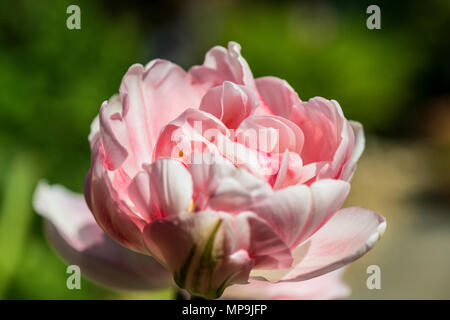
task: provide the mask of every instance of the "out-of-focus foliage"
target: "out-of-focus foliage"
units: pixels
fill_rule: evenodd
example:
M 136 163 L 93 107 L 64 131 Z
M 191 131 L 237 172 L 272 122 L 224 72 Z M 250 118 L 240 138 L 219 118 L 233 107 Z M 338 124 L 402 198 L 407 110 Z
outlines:
M 42 222 L 31 210 L 31 197 L 36 181 L 37 172 L 52 181 L 67 185 L 73 189 L 81 192 L 83 177 L 89 166 L 89 151 L 87 141 L 90 123 L 97 112 L 102 101 L 117 91 L 121 76 L 138 57 L 141 48 L 138 29 L 132 16 L 107 17 L 92 1 L 81 2 L 83 26 L 81 30 L 71 31 L 66 28 L 66 9 L 73 1 L 15 1 L 0 1 L 0 123 L 0 140 L 2 159 L 1 182 L 2 198 L 1 235 L 0 276 L 1 280 L 0 291 L 5 298 L 72 298 L 96 298 L 105 297 L 106 291 L 86 281 L 82 282 L 83 291 L 68 290 L 66 286 L 66 266 L 50 248 L 43 237 Z M 24 149 L 37 154 L 30 166 L 31 159 L 16 158 L 8 156 L 10 152 Z M 3 172 L 12 170 L 6 178 Z
M 23 201 L 23 199 L 29 199 L 32 193 L 37 174 L 35 166 L 31 157 L 23 154 L 15 157 L 10 165 L 6 165 L 2 168 L 7 168 L 7 174 L 2 203 L 0 210 L 0 278 L 0 298 L 4 295 L 8 288 L 10 282 L 16 271 L 20 266 L 20 259 L 24 252 L 27 244 L 30 227 L 30 223 L 32 219 L 32 210 L 30 201 Z
M 136 21 L 130 16 L 107 16 L 102 8 L 95 5 L 95 1 L 84 1 L 79 4 L 81 8 L 82 26 L 81 30 L 69 30 L 66 26 L 66 9 L 73 1 L 46 1 L 8 0 L 0 2 L 0 40 L 2 49 L 0 51 L 0 120 L 2 124 L 0 135 L 2 145 L 18 145 L 38 151 L 42 157 L 41 161 L 47 168 L 46 176 L 51 180 L 56 180 L 76 190 L 81 191 L 79 180 L 84 174 L 88 167 L 89 156 L 87 138 L 90 123 L 98 111 L 101 103 L 118 90 L 121 77 L 130 65 L 139 57 L 140 39 Z
M 441 119 L 442 109 L 428 109 L 431 100 L 447 101 L 450 72 L 449 59 L 449 43 L 444 32 L 450 29 L 450 2 L 445 0 L 420 1 L 415 0 L 400 4 L 385 0 L 376 2 L 381 8 L 382 30 L 366 29 L 366 7 L 373 2 L 356 0 L 336 1 L 222 1 L 200 0 L 170 1 L 135 1 L 1 0 L 0 6 L 0 296 L 4 298 L 41 299 L 118 298 L 168 299 L 174 294 L 170 289 L 152 293 L 127 293 L 110 291 L 83 279 L 81 291 L 66 289 L 66 266 L 47 244 L 42 229 L 42 220 L 31 211 L 31 194 L 38 178 L 45 178 L 54 183 L 59 183 L 81 193 L 83 178 L 89 166 L 89 150 L 87 139 L 90 124 L 102 102 L 118 91 L 121 77 L 130 65 L 137 62 L 144 63 L 156 57 L 169 59 L 185 67 L 202 62 L 204 53 L 212 46 L 233 40 L 239 42 L 255 76 L 274 75 L 285 79 L 296 89 L 303 100 L 319 95 L 339 101 L 347 117 L 362 122 L 369 135 L 375 133 L 387 138 L 418 138 L 417 126 L 426 118 Z M 434 156 L 438 175 L 448 177 L 448 141 L 435 144 Z M 77 3 L 81 9 L 81 30 L 67 30 L 66 25 L 66 7 Z M 433 125 L 424 131 L 432 141 L 439 141 L 442 130 L 431 130 Z M 390 212 L 381 212 L 389 218 Z

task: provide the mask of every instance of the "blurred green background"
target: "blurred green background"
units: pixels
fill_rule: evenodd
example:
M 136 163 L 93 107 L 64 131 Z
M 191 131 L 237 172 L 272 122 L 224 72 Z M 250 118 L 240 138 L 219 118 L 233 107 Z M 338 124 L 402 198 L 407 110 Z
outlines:
M 0 299 L 76 299 L 85 298 L 160 299 L 173 297 L 171 290 L 146 293 L 119 292 L 100 287 L 84 278 L 81 290 L 66 290 L 66 266 L 48 245 L 42 231 L 42 219 L 32 211 L 31 198 L 37 181 L 43 178 L 81 193 L 84 176 L 89 166 L 89 150 L 87 138 L 91 121 L 98 112 L 101 102 L 117 92 L 122 76 L 131 64 L 147 62 L 156 57 L 172 60 L 185 68 L 202 63 L 204 55 L 210 47 L 233 40 L 239 43 L 255 77 L 271 75 L 286 79 L 304 100 L 317 95 L 339 101 L 347 117 L 363 122 L 367 137 L 367 148 L 356 173 L 347 205 L 359 205 L 379 212 L 388 218 L 388 228 L 383 239 L 372 251 L 349 268 L 344 277 L 354 289 L 350 298 L 381 299 L 450 299 L 450 100 L 449 89 L 450 67 L 449 60 L 450 2 L 446 0 L 414 1 L 396 4 L 391 1 L 206 1 L 109 1 L 1 0 L 0 6 Z M 382 274 L 382 290 L 368 290 L 366 286 L 366 267 L 372 264 L 380 265 Z M 372 3 L 381 7 L 382 30 L 368 30 L 366 9 Z M 81 30 L 68 30 L 66 7 L 75 3 L 81 7 Z

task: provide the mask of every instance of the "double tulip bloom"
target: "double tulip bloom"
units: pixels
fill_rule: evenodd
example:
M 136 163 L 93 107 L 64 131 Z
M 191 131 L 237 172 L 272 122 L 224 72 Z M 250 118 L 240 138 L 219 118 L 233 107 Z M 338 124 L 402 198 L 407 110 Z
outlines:
M 372 247 L 387 226 L 383 217 L 374 212 L 356 207 L 341 209 L 350 189 L 350 181 L 364 147 L 364 136 L 361 124 L 346 119 L 337 101 L 315 98 L 302 102 L 296 92 L 283 80 L 273 77 L 254 78 L 236 43 L 230 42 L 228 48 L 215 47 L 208 52 L 203 65 L 193 67 L 187 72 L 173 63 L 163 60 L 154 60 L 145 66 L 132 65 L 123 78 L 118 95 L 103 103 L 99 115 L 93 122 L 89 139 L 92 153 L 91 166 L 85 180 L 85 197 L 88 208 L 78 199 L 78 223 L 64 217 L 69 206 L 66 192 L 43 185 L 36 196 L 36 209 L 52 221 L 50 233 L 56 241 L 69 260 L 68 247 L 75 253 L 85 252 L 89 241 L 110 242 L 111 256 L 106 249 L 104 255 L 131 265 L 137 278 L 124 280 L 139 286 L 165 272 L 158 262 L 171 272 L 176 285 L 194 295 L 212 299 L 220 297 L 228 286 L 246 284 L 242 289 L 264 287 L 267 282 L 286 290 L 295 282 L 301 292 L 301 283 L 307 287 L 314 277 L 338 279 L 333 271 L 360 257 Z M 143 256 L 149 265 L 137 263 Z M 59 201 L 61 212 L 51 204 Z M 79 227 L 92 226 L 84 228 L 82 237 Z M 116 245 L 111 238 L 128 250 Z

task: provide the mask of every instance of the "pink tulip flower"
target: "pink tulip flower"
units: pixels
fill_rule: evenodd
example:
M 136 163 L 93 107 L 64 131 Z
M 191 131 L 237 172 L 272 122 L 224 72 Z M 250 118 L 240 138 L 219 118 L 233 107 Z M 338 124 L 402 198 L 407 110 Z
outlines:
M 84 191 L 87 204 L 97 223 L 108 236 L 128 249 L 154 257 L 170 271 L 176 284 L 193 295 L 211 299 L 220 297 L 226 288 L 234 284 L 247 284 L 249 279 L 277 283 L 309 280 L 340 268 L 361 256 L 371 249 L 386 227 L 385 219 L 377 213 L 357 207 L 341 209 L 350 189 L 350 181 L 364 147 L 364 136 L 361 124 L 346 120 L 337 101 L 317 97 L 302 102 L 296 92 L 284 81 L 274 77 L 254 78 L 236 43 L 230 42 L 228 48 L 215 47 L 207 53 L 204 63 L 187 71 L 165 60 L 155 60 L 144 66 L 132 65 L 123 78 L 118 95 L 103 103 L 98 118 L 94 120 L 89 138 L 92 153 L 90 169 L 86 177 Z

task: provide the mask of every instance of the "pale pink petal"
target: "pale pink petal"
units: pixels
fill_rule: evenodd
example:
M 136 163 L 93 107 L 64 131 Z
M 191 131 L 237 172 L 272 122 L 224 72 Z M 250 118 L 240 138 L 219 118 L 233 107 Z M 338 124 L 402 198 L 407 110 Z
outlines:
M 350 121 L 350 123 L 354 132 L 355 141 L 352 153 L 348 162 L 344 166 L 340 178 L 347 181 L 350 181 L 356 169 L 356 164 L 363 152 L 365 147 L 365 140 L 364 133 L 362 125 L 358 122 L 354 121 Z
M 332 100 L 332 101 L 336 106 L 338 110 L 342 120 L 342 127 L 340 135 L 340 142 L 331 161 L 318 172 L 317 179 L 324 179 L 328 178 L 337 179 L 342 173 L 343 168 L 346 163 L 350 160 L 354 148 L 355 140 L 354 132 L 351 125 L 349 121 L 345 120 L 340 107 L 336 101 Z
M 346 298 L 350 293 L 350 289 L 341 278 L 345 268 L 342 268 L 312 279 L 298 282 L 271 283 L 266 281 L 250 280 L 248 285 L 234 285 L 226 289 L 222 297 L 224 299 L 247 299 L 270 300 L 328 300 Z
M 313 208 L 307 225 L 303 231 L 299 241 L 302 241 L 308 238 L 324 225 L 342 206 L 350 190 L 350 185 L 348 182 L 340 180 L 325 179 L 314 182 L 310 187 L 312 198 L 312 206 Z
M 129 150 L 127 139 L 128 140 L 126 129 L 123 123 L 121 114 L 117 112 L 115 105 L 119 103 L 117 99 L 103 102 L 99 115 L 100 129 L 100 133 L 104 155 L 105 163 L 108 170 L 115 170 L 124 162 L 128 155 L 127 146 Z
M 298 179 L 297 183 L 300 184 L 305 184 L 309 185 L 315 181 L 316 180 L 315 178 L 322 167 L 323 163 L 319 162 L 317 163 L 311 163 L 303 166 L 298 174 Z
M 200 103 L 200 110 L 210 113 L 219 119 L 229 128 L 236 129 L 242 121 L 250 115 L 258 107 L 259 101 L 253 92 L 248 87 L 237 85 L 226 80 L 221 86 L 214 87 L 207 92 Z
M 115 170 L 120 169 L 129 176 L 133 176 L 139 169 L 140 163 L 136 157 L 136 153 L 131 146 L 129 133 L 127 129 L 126 124 L 123 120 L 123 105 L 118 95 L 114 95 L 110 99 L 102 104 L 97 121 L 94 120 L 91 126 L 91 133 L 89 137 L 92 153 L 100 151 L 94 149 L 96 145 L 100 148 L 104 158 L 105 166 L 108 170 Z M 97 125 L 99 132 L 96 134 Z M 100 143 L 96 143 L 100 138 Z
M 96 146 L 92 155 L 91 167 L 87 174 L 85 179 L 84 192 L 86 201 L 98 224 L 110 237 L 128 248 L 136 251 L 146 253 L 147 251 L 144 246 L 141 232 L 146 223 L 144 219 L 135 214 L 121 198 L 121 195 L 114 188 L 108 172 L 103 166 L 103 160 L 102 153 L 97 151 L 100 149 Z
M 272 193 L 270 186 L 265 181 L 254 176 L 244 169 L 233 168 L 228 176 L 223 177 L 213 194 L 211 194 L 208 205 L 213 209 L 228 212 L 238 212 L 243 210 L 251 205 L 260 201 Z
M 340 209 L 346 198 L 350 189 L 349 183 L 345 181 L 328 179 L 315 182 L 310 186 L 302 185 L 291 186 L 277 191 L 272 195 L 259 203 L 255 204 L 249 208 L 268 221 L 271 226 L 279 233 L 287 244 L 291 247 L 296 246 L 310 237 L 318 230 Z
M 128 189 L 129 196 L 131 200 L 136 206 L 138 212 L 145 218 L 147 222 L 188 211 L 192 202 L 193 188 L 192 180 L 188 171 L 179 161 L 168 159 L 159 159 L 150 165 L 145 165 L 144 170 L 136 176 Z
M 151 190 L 150 179 L 149 175 L 147 171 L 139 171 L 135 176 L 128 187 L 127 192 L 129 199 L 133 203 L 134 207 L 134 211 L 143 219 L 148 223 L 154 219 L 153 214 L 151 199 Z
M 292 108 L 294 105 L 300 102 L 298 95 L 292 87 L 284 80 L 274 77 L 269 76 L 267 77 L 256 78 L 256 85 L 259 92 L 261 96 L 264 101 L 269 107 L 273 114 L 289 119 Z
M 74 193 L 59 185 L 49 185 L 46 181 L 41 181 L 37 187 L 33 199 L 33 205 L 35 210 L 43 217 L 57 227 L 59 231 L 67 237 L 67 240 L 71 242 L 71 246 L 80 251 L 84 250 L 92 245 L 100 239 L 99 235 L 103 233 L 99 227 L 97 233 L 86 234 L 83 238 L 80 234 L 80 229 L 84 226 L 95 224 L 95 220 L 88 208 L 82 196 L 78 194 Z
M 88 138 L 91 150 L 94 146 L 99 138 L 100 134 L 100 126 L 99 115 L 97 115 L 93 120 L 90 126 L 90 132 Z
M 153 146 L 163 126 L 177 117 L 186 109 L 198 106 L 202 96 L 207 90 L 180 67 L 170 62 L 163 60 L 154 60 L 144 67 L 140 65 L 132 65 L 124 77 L 120 89 L 120 93 L 124 106 L 123 116 L 130 136 L 130 143 L 133 149 L 139 152 L 139 159 L 147 157 L 151 152 Z
M 247 63 L 240 53 L 241 48 L 240 45 L 234 42 L 229 42 L 227 49 L 221 46 L 217 46 L 211 49 L 206 55 L 204 63 L 202 66 L 194 66 L 188 72 L 202 83 L 207 83 L 211 84 L 211 87 L 219 85 L 224 81 L 230 81 L 234 83 L 249 86 L 251 89 L 255 87 L 253 76 Z
M 34 197 L 34 206 L 37 212 L 47 220 L 46 228 L 49 241 L 62 257 L 70 264 L 79 266 L 83 275 L 103 285 L 119 289 L 132 290 L 148 290 L 167 287 L 171 285 L 170 273 L 151 257 L 133 252 L 121 246 L 109 238 L 96 223 L 82 196 L 71 192 L 63 187 L 56 185 L 50 186 L 42 181 L 36 190 Z
M 123 123 L 126 128 L 129 140 L 129 145 L 138 163 L 137 167 L 144 163 L 151 151 L 156 138 L 151 129 L 151 122 L 149 113 L 150 109 L 150 105 L 144 92 L 144 82 L 145 68 L 139 64 L 133 64 L 124 76 L 119 90 L 122 103 L 122 115 Z M 156 111 L 154 116 L 156 117 Z
M 292 269 L 283 270 L 251 272 L 254 278 L 272 281 L 298 281 L 307 280 L 327 273 L 337 269 L 359 258 L 371 249 L 384 232 L 386 227 L 386 222 L 384 218 L 377 213 L 357 207 L 351 207 L 340 210 L 318 231 L 308 240 L 293 250 L 294 261 Z
M 190 161 L 190 165 L 187 167 L 190 173 L 193 181 L 194 191 L 193 197 L 195 202 L 195 207 L 201 210 L 205 209 L 210 198 L 217 189 L 222 179 L 230 174 L 233 170 L 237 170 L 229 161 L 219 156 L 209 153 L 196 153 L 191 156 Z
M 308 238 L 330 219 L 330 218 L 342 205 L 349 191 L 350 187 L 348 183 L 344 181 L 334 180 L 322 180 L 314 183 L 309 187 L 302 185 L 291 186 L 277 191 L 274 194 L 251 206 L 247 209 L 255 212 L 269 223 L 274 230 L 279 234 L 289 247 L 295 246 Z
M 298 241 L 301 234 L 308 222 L 312 208 L 312 198 L 311 193 L 308 187 L 303 185 L 298 185 L 285 188 L 278 191 L 261 201 L 256 203 L 247 209 L 254 212 L 262 218 L 270 225 L 272 229 L 280 235 L 289 248 Z
M 277 233 L 272 229 L 268 223 L 254 213 L 249 211 L 244 211 L 234 216 L 222 213 L 221 216 L 224 220 L 225 238 L 228 239 L 227 243 L 230 248 L 229 250 L 233 252 L 240 250 L 245 250 L 253 261 L 253 268 L 260 269 L 286 268 L 291 266 L 292 262 L 292 257 L 289 249 L 285 243 Z
M 350 207 L 339 211 L 307 242 L 294 250 L 294 255 L 299 254 L 300 260 L 294 269 L 282 279 L 287 281 L 294 280 L 304 280 L 312 278 L 337 269 L 355 260 L 363 255 L 373 247 L 385 230 L 386 226 L 385 219 L 380 215 L 374 212 L 364 209 L 356 207 Z M 307 247 L 306 255 L 304 251 Z
M 342 123 L 346 120 L 342 116 L 337 104 L 323 98 L 315 97 L 306 102 L 302 102 L 296 105 L 291 111 L 289 119 L 300 127 L 305 137 L 303 149 L 301 155 L 304 164 L 325 161 L 331 161 L 339 145 L 342 128 Z

